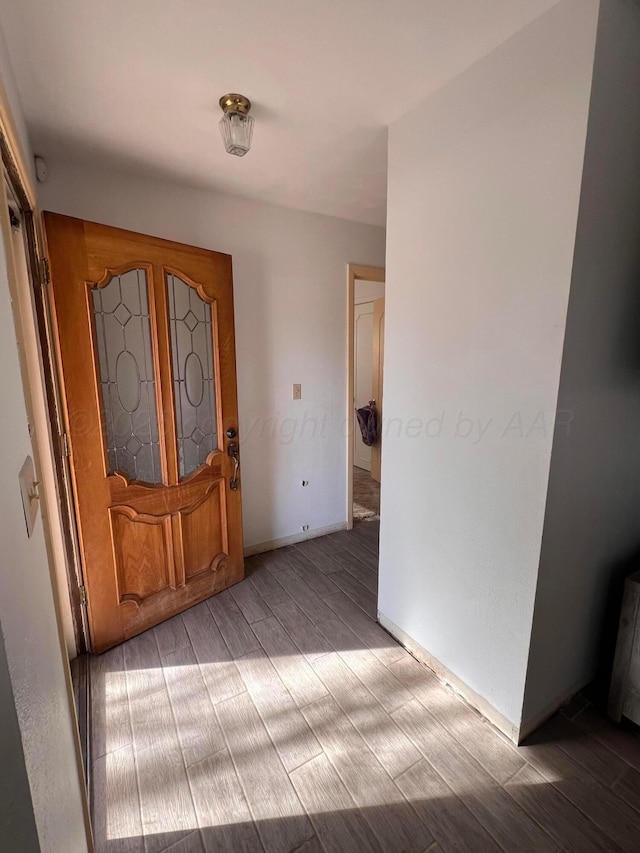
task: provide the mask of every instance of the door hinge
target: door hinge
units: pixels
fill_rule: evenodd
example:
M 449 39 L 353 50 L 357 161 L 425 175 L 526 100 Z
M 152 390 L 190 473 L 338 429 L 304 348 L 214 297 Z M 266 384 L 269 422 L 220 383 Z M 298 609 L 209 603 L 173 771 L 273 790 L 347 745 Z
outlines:
M 50 270 L 48 258 L 44 257 L 41 261 L 41 273 L 42 285 L 45 286 L 50 283 Z
M 84 585 L 81 585 L 79 588 L 80 598 L 80 602 L 82 606 L 86 606 L 87 604 L 87 596 L 86 589 Z
M 71 454 L 70 453 L 70 448 L 67 434 L 66 432 L 61 434 L 61 440 L 63 453 L 65 457 L 69 458 Z

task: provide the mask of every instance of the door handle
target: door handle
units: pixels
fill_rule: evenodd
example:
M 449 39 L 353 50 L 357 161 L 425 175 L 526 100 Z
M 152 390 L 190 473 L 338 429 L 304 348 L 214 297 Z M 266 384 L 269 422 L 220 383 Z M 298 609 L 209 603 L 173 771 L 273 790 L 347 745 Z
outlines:
M 230 442 L 227 449 L 228 455 L 234 462 L 234 470 L 230 482 L 230 486 L 231 490 L 236 491 L 238 488 L 238 476 L 240 467 L 239 452 L 239 445 L 235 442 Z

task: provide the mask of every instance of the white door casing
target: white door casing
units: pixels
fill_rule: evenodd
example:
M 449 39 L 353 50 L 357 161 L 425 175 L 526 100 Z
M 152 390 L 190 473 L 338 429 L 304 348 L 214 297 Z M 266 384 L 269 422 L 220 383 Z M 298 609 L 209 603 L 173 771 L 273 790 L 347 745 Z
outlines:
M 355 408 L 359 408 L 368 404 L 372 397 L 373 378 L 372 365 L 373 325 L 373 301 L 355 305 L 354 322 L 354 398 Z M 354 465 L 367 471 L 371 470 L 371 449 L 363 443 L 359 427 L 354 413 L 355 424 L 354 433 Z

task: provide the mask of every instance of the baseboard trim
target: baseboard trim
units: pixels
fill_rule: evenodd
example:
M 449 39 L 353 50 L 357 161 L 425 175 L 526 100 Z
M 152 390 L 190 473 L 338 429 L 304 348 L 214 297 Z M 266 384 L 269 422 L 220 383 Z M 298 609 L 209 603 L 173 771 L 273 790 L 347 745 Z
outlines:
M 78 728 L 78 733 L 82 759 L 89 811 L 92 813 L 92 780 L 91 701 L 91 669 L 89 665 L 89 656 L 85 653 L 70 661 L 70 667 L 72 679 L 75 706 Z
M 520 739 L 519 727 L 510 721 L 499 712 L 485 699 L 478 694 L 445 666 L 382 613 L 378 611 L 378 620 L 381 626 L 387 631 L 416 659 L 431 670 L 439 680 L 450 687 L 505 735 L 517 745 Z
M 244 556 L 247 557 L 274 550 L 304 541 L 344 530 L 347 528 L 347 523 L 343 522 L 325 527 L 299 533 L 286 537 L 244 547 Z

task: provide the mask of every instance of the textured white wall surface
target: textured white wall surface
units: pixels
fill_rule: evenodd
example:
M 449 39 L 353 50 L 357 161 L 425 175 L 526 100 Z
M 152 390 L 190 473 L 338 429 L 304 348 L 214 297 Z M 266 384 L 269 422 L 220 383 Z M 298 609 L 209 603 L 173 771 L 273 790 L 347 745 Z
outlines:
M 299 534 L 304 524 L 312 530 L 346 522 L 346 333 L 347 301 L 346 270 L 349 262 L 383 267 L 386 235 L 382 228 L 281 208 L 243 199 L 105 172 L 51 163 L 51 180 L 39 186 L 41 208 L 228 253 L 233 257 L 245 546 L 249 546 Z M 292 401 L 292 383 L 302 384 L 302 400 Z M 302 489 L 301 480 L 308 480 L 310 485 Z
M 639 292 L 640 270 L 640 105 L 637 94 L 640 83 L 640 8 L 634 0 L 602 0 L 599 21 L 581 201 L 558 404 L 568 427 L 555 432 L 525 703 L 525 719 L 534 719 L 592 679 L 599 663 L 605 691 L 612 653 L 607 640 L 615 642 L 622 575 L 636 570 L 640 549 L 640 299 Z
M 33 456 L 26 415 L 6 269 L 6 257 L 3 243 L 0 253 L 0 394 L 3 403 L 0 407 L 0 481 L 3 485 L 0 518 L 0 540 L 2 544 L 2 560 L 0 570 L 0 622 L 22 740 L 22 745 L 40 843 L 42 851 L 86 851 L 81 794 L 74 742 L 74 720 L 66 686 L 63 654 L 55 614 L 53 594 L 41 519 L 37 519 L 33 537 L 27 537 L 17 473 L 27 455 Z
M 0 634 L 0 730 L 2 734 L 0 741 L 0 765 L 2 769 L 0 776 L 0 836 L 5 849 L 15 851 L 38 851 L 38 836 L 26 769 L 19 725 L 16 712 L 15 701 L 6 658 L 3 639 Z
M 564 0 L 390 127 L 389 142 L 385 388 L 385 428 L 382 478 L 380 611 L 517 728 L 521 716 L 578 209 L 598 8 L 598 0 Z
M 0 798 L 0 812 L 7 807 L 12 814 L 0 816 L 0 848 L 27 853 L 38 849 L 32 846 L 11 846 L 9 824 L 18 820 L 32 839 L 30 823 L 35 819 L 40 848 L 47 853 L 80 853 L 87 850 L 80 779 L 75 752 L 75 721 L 65 678 L 65 665 L 55 613 L 52 585 L 43 532 L 42 519 L 38 517 L 32 539 L 27 537 L 18 481 L 18 472 L 26 456 L 33 454 L 29 433 L 6 266 L 6 245 L 0 240 L 0 431 L 0 480 L 1 484 L 0 539 L 2 546 L 0 569 L 0 628 L 4 641 L 7 667 L 0 667 L 0 692 L 6 702 L 13 701 L 22 743 L 17 742 L 9 731 L 2 730 L 2 774 L 16 766 L 15 785 L 11 798 Z M 21 110 L 0 33 L 0 76 L 8 97 L 27 163 L 32 160 Z M 31 801 L 27 802 L 21 787 L 20 764 L 28 779 Z

